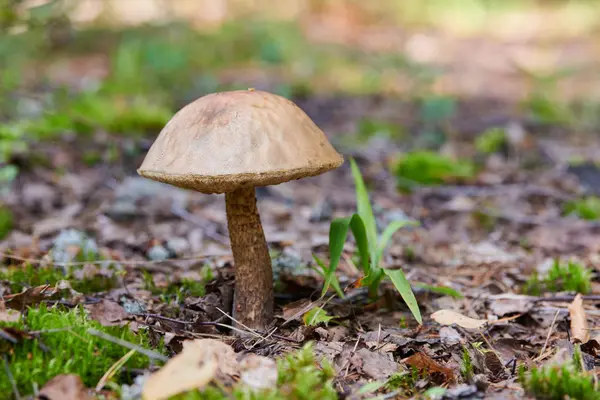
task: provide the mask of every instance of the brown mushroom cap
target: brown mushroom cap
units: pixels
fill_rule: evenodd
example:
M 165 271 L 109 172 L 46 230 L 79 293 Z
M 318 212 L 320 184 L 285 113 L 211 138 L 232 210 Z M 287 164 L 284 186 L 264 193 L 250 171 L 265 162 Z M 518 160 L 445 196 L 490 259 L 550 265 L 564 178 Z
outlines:
M 163 129 L 150 149 L 137 172 L 144 177 L 173 185 L 206 193 L 226 193 L 242 187 L 273 185 L 300 178 L 318 175 L 335 168 L 343 164 L 343 159 L 330 144 L 325 135 L 305 113 L 294 103 L 280 96 L 262 91 L 241 90 L 211 94 L 200 98 L 181 109 Z

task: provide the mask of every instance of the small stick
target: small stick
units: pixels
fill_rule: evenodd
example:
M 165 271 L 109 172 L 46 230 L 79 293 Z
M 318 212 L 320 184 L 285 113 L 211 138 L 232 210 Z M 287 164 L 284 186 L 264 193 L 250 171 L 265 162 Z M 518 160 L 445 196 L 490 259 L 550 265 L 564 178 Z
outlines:
M 118 370 L 122 368 L 125 363 L 135 354 L 136 350 L 132 349 L 122 357 L 109 368 L 98 382 L 95 388 L 95 391 L 98 392 L 103 389 L 106 384 L 115 374 Z
M 546 349 L 550 339 L 552 332 L 557 319 L 560 312 L 560 310 L 557 310 L 554 317 L 549 329 L 545 342 L 541 351 L 538 357 L 541 357 L 544 353 Z
M 156 352 L 146 349 L 142 347 L 99 331 L 91 328 L 87 332 L 91 335 L 98 337 L 131 350 L 134 350 L 150 358 L 165 362 L 168 362 L 168 357 L 162 355 Z
M 218 307 L 216 307 L 217 310 L 221 312 L 224 316 L 226 316 L 239 325 L 246 329 L 255 336 L 265 340 L 265 337 L 264 337 L 235 319 L 233 317 L 226 313 Z M 244 333 L 245 331 L 233 327 L 225 324 L 218 324 L 221 326 L 228 327 L 233 329 L 241 333 Z
M 5 371 L 12 387 L 15 397 L 16 400 L 21 400 L 21 397 L 17 387 L 16 381 L 15 380 L 10 369 L 7 356 L 3 355 Z

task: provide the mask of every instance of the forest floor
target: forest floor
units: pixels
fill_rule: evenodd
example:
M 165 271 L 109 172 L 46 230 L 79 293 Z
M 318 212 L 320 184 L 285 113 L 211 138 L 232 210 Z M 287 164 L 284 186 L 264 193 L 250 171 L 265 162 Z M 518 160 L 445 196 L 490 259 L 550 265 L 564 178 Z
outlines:
M 41 391 L 48 399 L 139 398 L 144 381 L 184 348 L 193 361 L 174 363 L 174 373 L 157 383 L 182 399 L 258 398 L 437 398 L 452 399 L 545 397 L 594 398 L 600 337 L 595 336 L 600 319 L 600 196 L 600 146 L 596 99 L 568 103 L 559 95 L 562 81 L 535 83 L 524 96 L 509 89 L 524 85 L 506 75 L 482 75 L 481 82 L 497 81 L 501 90 L 466 93 L 473 88 L 431 89 L 449 78 L 422 77 L 441 65 L 421 65 L 381 56 L 382 69 L 401 70 L 420 91 L 408 97 L 387 94 L 385 80 L 357 82 L 355 71 L 365 71 L 369 64 L 343 68 L 351 78 L 331 88 L 311 87 L 312 78 L 293 79 L 285 75 L 296 56 L 281 44 L 296 41 L 295 31 L 279 27 L 250 29 L 257 47 L 244 54 L 242 43 L 232 61 L 213 54 L 215 65 L 204 66 L 205 59 L 185 59 L 192 33 L 178 26 L 169 31 L 134 31 L 105 36 L 94 52 L 79 48 L 98 32 L 69 44 L 74 54 L 60 54 L 41 67 L 25 59 L 22 74 L 46 78 L 2 93 L 6 111 L 0 127 L 4 154 L 0 255 L 0 349 L 4 362 L 0 393 L 16 398 Z M 313 118 L 348 162 L 322 176 L 257 189 L 258 205 L 272 256 L 275 277 L 276 317 L 271 330 L 240 339 L 232 334 L 230 313 L 234 281 L 223 196 L 188 192 L 141 178 L 134 173 L 160 128 L 178 107 L 203 93 L 246 85 L 277 92 L 290 97 Z M 345 298 L 331 290 L 322 297 L 323 280 L 316 270 L 313 255 L 328 260 L 330 221 L 356 213 L 357 198 L 349 158 L 357 162 L 367 186 L 379 230 L 396 221 L 417 220 L 419 225 L 397 230 L 386 247 L 382 267 L 403 270 L 412 285 L 424 322 L 419 325 L 390 281 L 383 280 L 374 298 L 367 295 L 351 234 L 336 272 Z M 315 66 L 315 82 L 328 82 L 332 68 L 348 63 L 352 56 L 336 53 Z M 249 33 L 229 28 L 214 49 L 239 41 Z M 206 388 L 184 394 L 186 371 Z M 189 68 L 173 77 L 182 64 L 205 72 L 188 86 Z M 472 55 L 484 59 L 497 42 L 488 42 Z M 272 76 L 250 61 L 258 54 Z M 471 41 L 458 41 L 454 49 L 473 50 Z M 215 355 L 216 368 L 207 368 L 208 351 Z M 590 89 L 599 81 L 576 75 Z M 271 29 L 280 29 L 283 42 L 273 41 Z M 314 59 L 331 52 L 322 48 L 309 55 Z M 139 37 L 153 37 L 155 45 L 140 44 Z M 71 91 L 59 92 L 54 85 L 68 84 Z M 183 345 L 189 339 L 198 339 L 198 348 Z M 351 90 L 342 93 L 337 86 L 350 82 Z M 567 48 L 587 49 L 585 40 Z M 312 47 L 300 42 L 295 50 Z M 494 53 L 502 60 L 501 46 Z M 215 41 L 211 35 L 197 40 Z

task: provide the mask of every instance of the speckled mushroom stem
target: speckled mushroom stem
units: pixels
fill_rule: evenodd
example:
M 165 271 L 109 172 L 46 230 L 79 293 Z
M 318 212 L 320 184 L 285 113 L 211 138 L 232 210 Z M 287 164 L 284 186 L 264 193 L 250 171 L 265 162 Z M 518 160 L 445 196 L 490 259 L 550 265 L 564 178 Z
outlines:
M 273 282 L 271 260 L 257 207 L 254 187 L 236 189 L 232 192 L 226 193 L 226 209 L 229 233 L 235 266 L 235 290 L 233 312 L 233 317 L 246 326 L 253 329 L 263 330 L 271 321 L 273 314 Z

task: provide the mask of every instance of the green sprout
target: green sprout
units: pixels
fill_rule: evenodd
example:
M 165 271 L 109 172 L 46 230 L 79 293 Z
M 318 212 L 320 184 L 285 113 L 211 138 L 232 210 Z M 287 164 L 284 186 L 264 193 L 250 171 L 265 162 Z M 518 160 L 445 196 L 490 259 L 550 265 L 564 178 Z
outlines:
M 495 127 L 487 130 L 482 133 L 476 138 L 475 142 L 475 146 L 478 152 L 485 154 L 489 154 L 496 153 L 502 150 L 506 145 L 507 141 L 506 136 L 506 132 L 501 128 Z
M 587 294 L 591 292 L 591 270 L 581 264 L 571 261 L 565 264 L 556 259 L 546 276 L 542 277 L 536 272 L 528 279 L 523 288 L 524 292 L 529 294 L 538 296 L 546 292 L 550 292 L 571 291 L 583 294 Z
M 388 277 L 396 288 L 418 322 L 422 323 L 419 307 L 410 284 L 401 269 L 387 269 L 380 266 L 381 260 L 390 240 L 396 231 L 404 227 L 416 225 L 415 221 L 403 220 L 391 222 L 382 232 L 378 232 L 376 220 L 372 208 L 368 192 L 360 171 L 355 161 L 351 159 L 351 166 L 356 188 L 357 206 L 357 213 L 350 217 L 336 219 L 331 223 L 329 237 L 329 250 L 330 254 L 329 267 L 315 255 L 314 258 L 318 267 L 317 271 L 326 279 L 322 292 L 323 297 L 331 285 L 342 298 L 343 293 L 337 280 L 335 272 L 340 260 L 349 229 L 353 233 L 358 249 L 360 262 L 364 275 L 360 283 L 368 288 L 371 299 L 376 297 L 380 283 L 384 277 Z
M 535 367 L 528 372 L 523 366 L 519 369 L 519 381 L 527 393 L 536 399 L 553 400 L 573 399 L 574 400 L 595 400 L 600 399 L 600 392 L 591 374 L 581 369 L 581 351 L 577 346 L 573 360 L 561 365 L 550 365 L 539 368 Z
M 600 198 L 595 196 L 588 196 L 581 199 L 571 201 L 565 204 L 564 209 L 564 215 L 574 215 L 582 219 L 587 220 L 596 220 L 600 218 Z
M 399 189 L 403 191 L 409 191 L 420 185 L 438 185 L 447 182 L 472 178 L 475 173 L 475 166 L 469 161 L 461 160 L 457 160 L 429 151 L 414 151 L 406 154 L 398 160 L 394 170 Z

